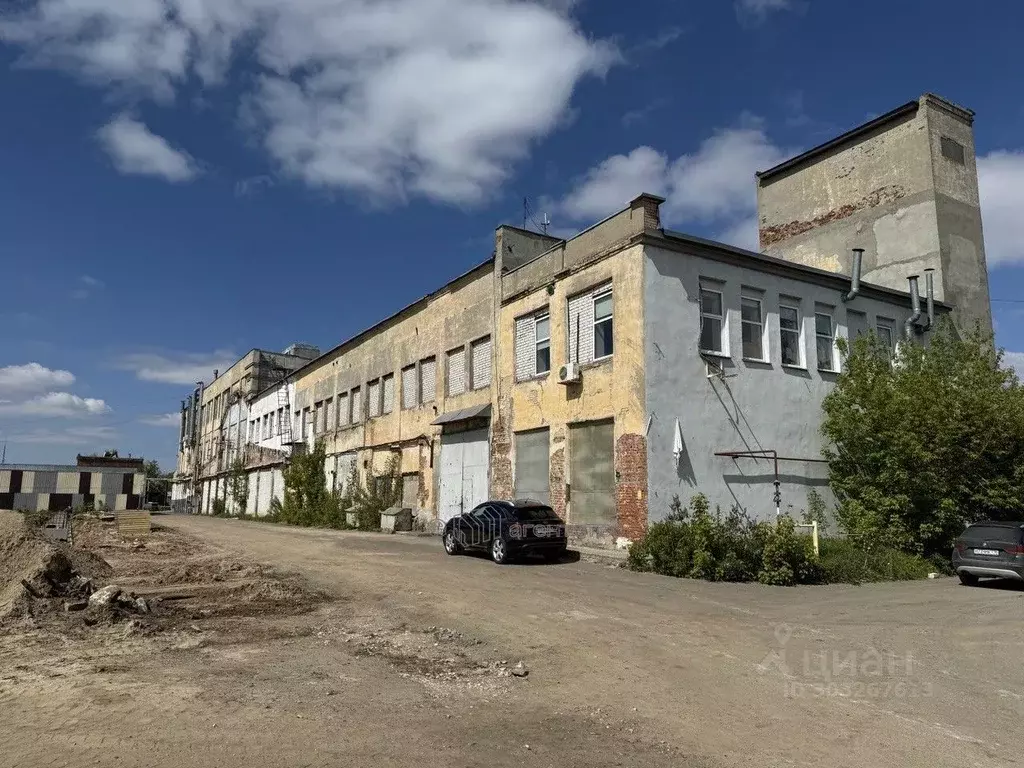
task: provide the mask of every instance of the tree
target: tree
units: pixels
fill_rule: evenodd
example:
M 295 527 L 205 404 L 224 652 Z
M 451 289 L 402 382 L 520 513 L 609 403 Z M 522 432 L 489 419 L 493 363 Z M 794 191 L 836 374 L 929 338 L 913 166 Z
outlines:
M 145 477 L 149 480 L 158 478 L 165 479 L 167 482 L 146 482 L 146 501 L 155 503 L 161 505 L 165 505 L 169 503 L 170 480 L 172 473 L 162 473 L 156 460 L 144 461 L 143 470 Z
M 952 541 L 969 521 L 987 518 L 1004 519 L 1024 517 L 1024 390 L 1012 369 L 1002 365 L 1002 353 L 994 348 L 991 337 L 976 332 L 960 339 L 949 320 L 942 319 L 926 347 L 904 341 L 893 361 L 889 349 L 873 335 L 857 339 L 850 348 L 843 344 L 845 367 L 833 391 L 824 399 L 822 432 L 829 443 L 823 452 L 829 463 L 831 485 L 839 503 L 838 520 L 848 533 L 864 535 L 867 540 L 925 554 L 948 554 Z

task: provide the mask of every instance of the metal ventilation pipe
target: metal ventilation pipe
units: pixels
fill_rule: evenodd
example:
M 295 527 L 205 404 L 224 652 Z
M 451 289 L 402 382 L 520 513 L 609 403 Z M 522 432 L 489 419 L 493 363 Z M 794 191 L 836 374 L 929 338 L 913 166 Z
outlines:
M 918 285 L 919 275 L 913 275 L 908 277 L 912 314 L 907 320 L 904 327 L 905 335 L 908 340 L 912 339 L 914 334 L 914 327 L 922 315 Z
M 852 301 L 860 292 L 860 284 L 862 268 L 862 263 L 864 248 L 853 248 L 852 251 L 853 256 L 852 260 L 851 281 L 850 291 L 842 298 L 844 302 Z
M 934 327 L 935 320 L 934 301 L 934 282 L 933 278 L 934 268 L 929 268 L 925 270 L 926 293 L 926 302 L 927 324 L 924 330 L 929 330 Z

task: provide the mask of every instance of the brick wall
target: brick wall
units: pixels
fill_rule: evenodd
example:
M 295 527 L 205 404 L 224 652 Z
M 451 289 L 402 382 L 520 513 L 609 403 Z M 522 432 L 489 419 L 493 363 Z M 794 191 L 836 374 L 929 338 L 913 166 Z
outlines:
M 499 401 L 498 413 L 493 423 L 491 438 L 491 457 L 490 498 L 495 499 L 512 499 L 514 479 L 513 481 L 511 454 L 512 450 L 512 438 L 508 413 L 510 406 L 507 400 L 503 403 Z
M 616 443 L 615 467 L 617 475 L 616 490 L 616 509 L 621 535 L 633 540 L 641 538 L 647 530 L 648 511 L 647 502 L 647 451 L 646 438 L 636 434 L 626 434 L 619 437 Z
M 560 447 L 551 453 L 549 461 L 549 476 L 550 504 L 558 516 L 565 520 L 566 509 L 565 488 L 565 454 L 564 447 Z

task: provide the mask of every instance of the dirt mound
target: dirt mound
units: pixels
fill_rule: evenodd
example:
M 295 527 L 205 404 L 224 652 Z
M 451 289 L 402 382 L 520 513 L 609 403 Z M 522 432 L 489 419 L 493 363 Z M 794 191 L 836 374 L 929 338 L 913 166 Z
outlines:
M 51 597 L 89 590 L 87 576 L 110 573 L 110 566 L 99 557 L 91 553 L 62 546 L 46 539 L 29 526 L 21 513 L 0 512 L 0 619 L 26 611 L 32 597 Z

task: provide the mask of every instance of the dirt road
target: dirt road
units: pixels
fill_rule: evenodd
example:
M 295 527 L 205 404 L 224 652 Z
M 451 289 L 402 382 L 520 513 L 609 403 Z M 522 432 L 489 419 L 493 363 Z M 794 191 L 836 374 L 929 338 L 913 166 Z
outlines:
M 241 636 L 224 626 L 201 647 L 181 647 L 142 658 L 130 649 L 97 665 L 124 672 L 75 674 L 3 686 L 0 671 L 0 709 L 22 713 L 0 724 L 0 753 L 18 757 L 10 765 L 300 765 L 777 766 L 999 766 L 1019 763 L 1024 696 L 1022 592 L 1011 589 L 967 589 L 948 579 L 912 584 L 792 589 L 690 582 L 636 574 L 590 562 L 500 567 L 473 557 L 448 558 L 434 539 L 315 531 L 205 518 L 167 518 L 166 524 L 224 550 L 300 573 L 333 598 L 314 612 L 250 622 Z M 526 678 L 490 674 L 521 660 L 530 671 Z

